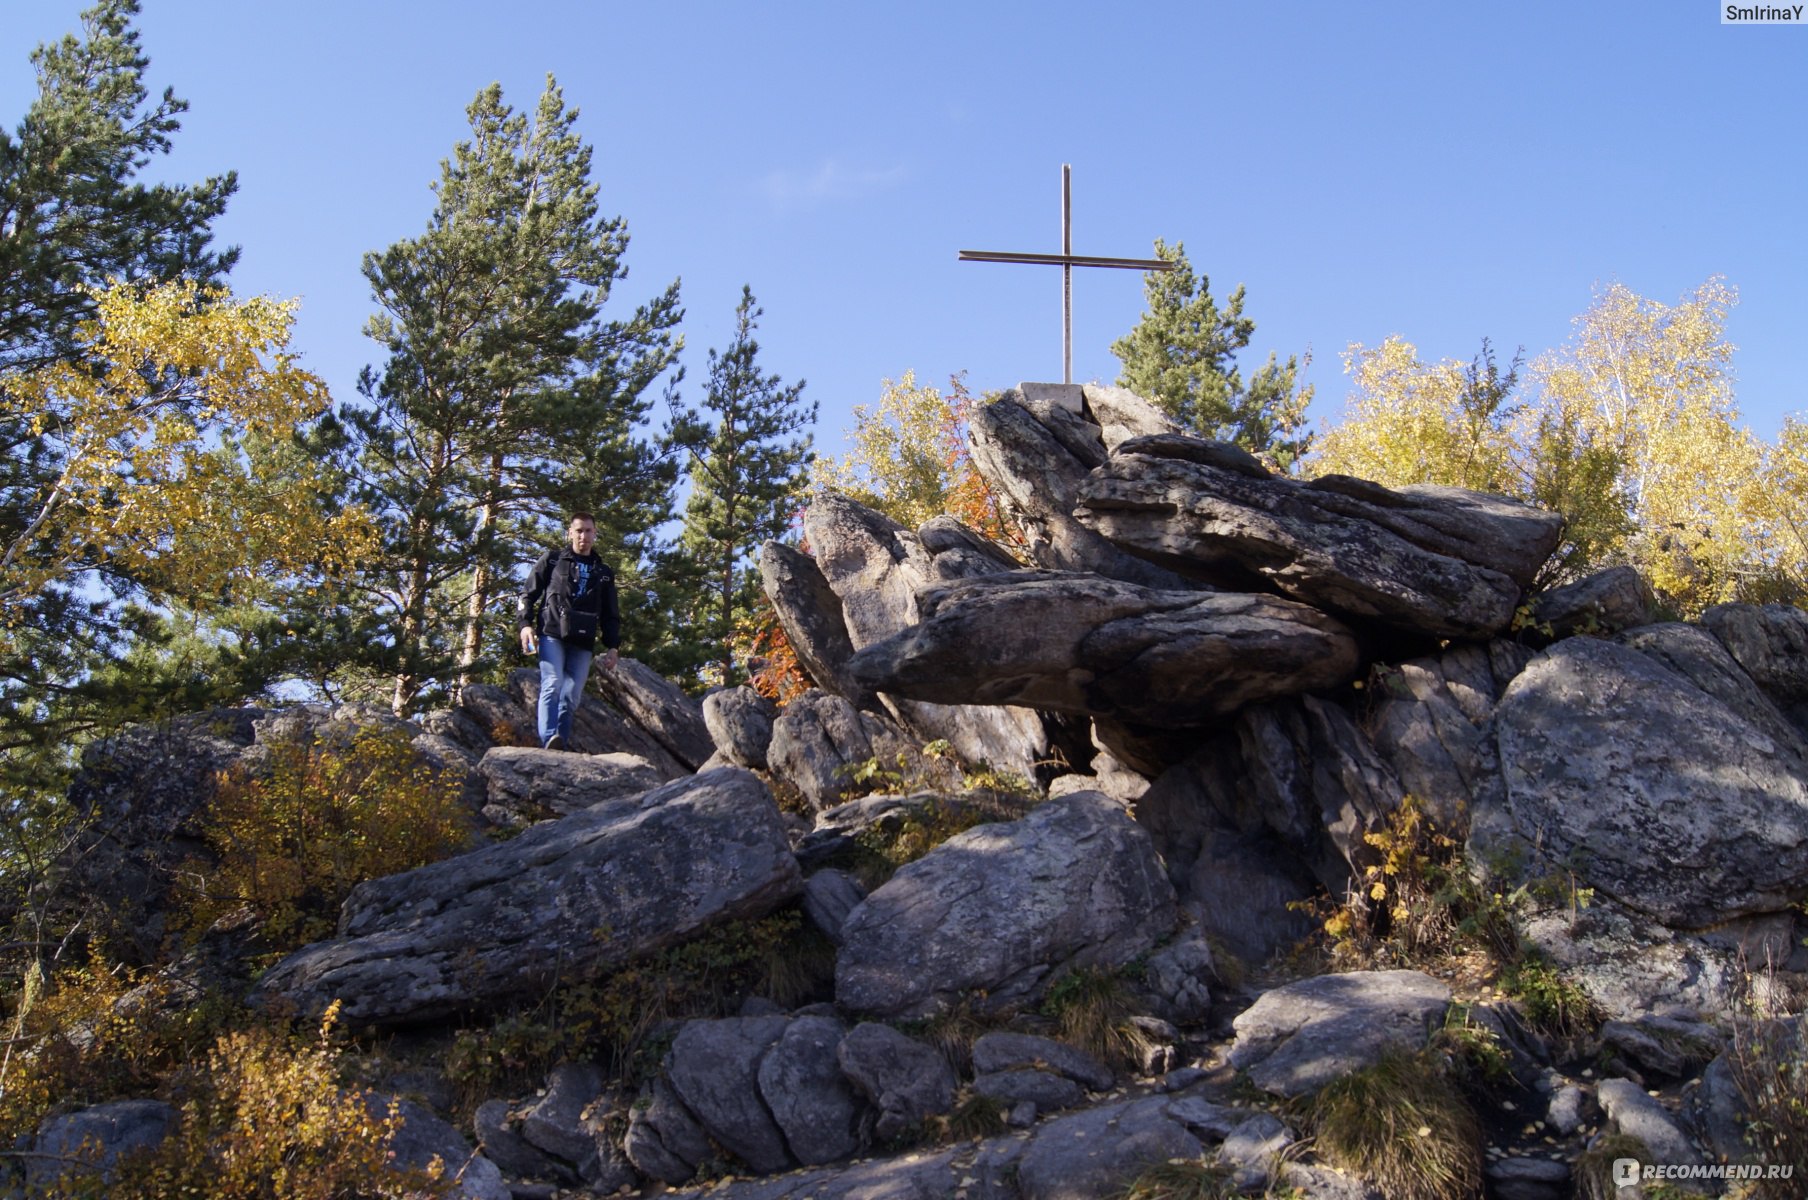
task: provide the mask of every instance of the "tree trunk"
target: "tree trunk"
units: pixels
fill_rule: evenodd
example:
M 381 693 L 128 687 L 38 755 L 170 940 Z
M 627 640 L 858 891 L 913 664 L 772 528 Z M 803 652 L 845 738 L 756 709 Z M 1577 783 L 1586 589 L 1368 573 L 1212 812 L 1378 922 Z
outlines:
M 494 580 L 486 542 L 497 520 L 503 469 L 503 456 L 498 452 L 491 457 L 484 501 L 481 506 L 474 539 L 475 559 L 471 593 L 467 607 L 465 634 L 459 662 L 458 686 L 461 691 L 472 682 L 472 672 L 481 652 L 482 620 L 490 599 Z

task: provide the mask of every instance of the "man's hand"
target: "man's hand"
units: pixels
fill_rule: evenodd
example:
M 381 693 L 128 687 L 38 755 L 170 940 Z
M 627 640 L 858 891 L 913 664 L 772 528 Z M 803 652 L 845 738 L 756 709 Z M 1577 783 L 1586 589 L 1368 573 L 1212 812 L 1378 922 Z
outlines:
M 610 648 L 604 656 L 602 660 L 602 666 L 605 672 L 609 673 L 613 672 L 619 660 L 619 651 L 615 648 Z
M 519 632 L 519 639 L 523 652 L 530 655 L 537 653 L 537 640 L 533 628 L 523 626 Z

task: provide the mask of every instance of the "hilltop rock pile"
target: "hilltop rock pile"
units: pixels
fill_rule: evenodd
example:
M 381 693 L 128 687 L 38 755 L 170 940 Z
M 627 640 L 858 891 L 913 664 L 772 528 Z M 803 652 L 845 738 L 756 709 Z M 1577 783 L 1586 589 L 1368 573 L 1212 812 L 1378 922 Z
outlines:
M 1534 597 L 1526 590 L 1563 535 L 1559 517 L 1501 498 L 1453 489 L 1281 478 L 1237 448 L 1185 436 L 1147 402 L 1117 388 L 1023 384 L 973 416 L 973 458 L 1026 540 L 1011 551 L 943 516 L 913 531 L 841 495 L 819 497 L 804 515 L 809 553 L 772 542 L 761 562 L 767 593 L 814 689 L 780 707 L 744 688 L 693 701 L 637 662 L 595 679 L 568 756 L 531 748 L 531 678 L 466 690 L 457 707 L 405 728 L 422 760 L 462 768 L 473 831 L 522 831 L 443 862 L 359 886 L 335 934 L 272 966 L 249 991 L 260 1007 L 311 1014 L 337 999 L 350 1020 L 416 1034 L 542 995 L 555 980 L 602 979 L 719 923 L 796 907 L 833 955 L 832 986 L 795 1010 L 753 995 L 735 1013 L 669 1023 L 651 1073 L 624 1087 L 591 1062 L 561 1065 L 542 1094 L 491 1098 L 472 1123 L 483 1157 L 531 1188 L 580 1184 L 596 1195 L 651 1179 L 675 1188 L 724 1169 L 770 1177 L 717 1184 L 721 1200 L 910 1195 L 1030 1200 L 1115 1196 L 1152 1160 L 1212 1162 L 1248 1192 L 1277 1182 L 1313 1197 L 1376 1196 L 1363 1183 L 1298 1158 L 1299 1123 L 1231 1102 L 1235 1085 L 1296 1099 L 1395 1053 L 1422 1051 L 1456 1010 L 1498 1042 L 1512 1074 L 1496 1124 L 1565 1140 L 1560 1155 L 1528 1135 L 1478 1165 L 1495 1196 L 1569 1196 L 1573 1154 L 1593 1132 L 1636 1131 L 1659 1155 L 1743 1154 L 1725 1053 L 1727 1027 L 1759 962 L 1772 1000 L 1808 982 L 1799 907 L 1808 899 L 1808 614 L 1781 606 L 1721 605 L 1696 625 L 1660 621 L 1652 591 L 1625 567 Z M 1478 890 L 1525 897 L 1513 932 L 1609 1019 L 1588 1045 L 1612 1078 L 1583 1073 L 1514 1006 L 1412 970 L 1364 971 L 1287 981 L 1260 969 L 1313 930 L 1305 910 L 1366 877 L 1408 801 L 1464 850 Z M 157 940 L 158 872 L 191 847 L 209 781 L 287 720 L 320 735 L 378 714 L 238 711 L 132 734 L 91 751 L 73 799 L 112 822 L 85 862 Z M 1051 1039 L 1063 990 L 1105 978 L 1132 1007 L 1111 1060 Z M 956 1123 L 981 1103 L 1011 1132 L 854 1163 L 855 1156 Z M 1698 1079 L 1688 1111 L 1651 1100 L 1652 1086 Z M 131 1138 L 155 1140 L 163 1110 L 132 1111 Z M 875 853 L 914 840 L 913 861 L 873 871 Z M 978 1040 L 937 1036 L 939 1022 L 978 1024 Z M 39 1143 L 73 1136 L 62 1117 Z

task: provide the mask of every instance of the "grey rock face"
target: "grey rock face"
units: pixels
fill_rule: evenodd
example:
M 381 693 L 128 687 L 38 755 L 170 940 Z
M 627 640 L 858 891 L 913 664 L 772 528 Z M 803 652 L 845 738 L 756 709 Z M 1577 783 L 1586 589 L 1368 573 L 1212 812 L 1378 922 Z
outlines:
M 189 857 L 208 854 L 199 821 L 214 793 L 217 774 L 233 764 L 253 741 L 252 722 L 264 714 L 260 710 L 242 709 L 199 714 L 160 725 L 135 726 L 84 747 L 80 769 L 67 792 L 71 809 L 92 822 L 67 860 L 70 875 L 64 894 L 77 897 L 120 945 L 133 947 L 142 961 L 152 961 L 165 931 L 170 883 L 177 865 Z
M 596 665 L 587 683 L 587 690 L 643 731 L 688 770 L 696 770 L 715 750 L 698 701 L 685 694 L 677 685 L 637 660 L 623 655 L 612 673 Z
M 1075 1107 L 1084 1102 L 1085 1092 L 1080 1085 L 1062 1076 L 1041 1070 L 1025 1068 L 975 1076 L 974 1093 L 998 1100 L 1009 1108 L 1025 1102 L 1031 1103 L 1039 1113 L 1047 1113 Z
M 1808 893 L 1808 789 L 1792 752 L 1687 679 L 1635 650 L 1590 638 L 1572 638 L 1533 661 L 1508 689 L 1495 716 L 1508 813 L 1518 836 L 1574 869 L 1584 882 L 1674 927 L 1701 927 L 1747 914 L 1781 909 Z
M 1514 643 L 1499 641 L 1482 645 L 1455 646 L 1438 655 L 1403 663 L 1383 673 L 1365 729 L 1376 751 L 1392 771 L 1402 790 L 1418 799 L 1429 816 L 1445 834 L 1461 839 L 1467 835 L 1470 814 L 1477 802 L 1498 802 L 1501 795 L 1499 767 L 1491 717 L 1505 688 L 1530 659 L 1530 652 Z
M 1106 450 L 1100 427 L 1085 418 L 1083 393 L 1077 387 L 1065 394 L 1052 391 L 1049 385 L 1024 385 L 973 413 L 968 438 L 974 464 L 1027 539 L 1030 556 L 1043 569 L 1088 572 L 1159 588 L 1190 587 L 1172 572 L 1123 551 L 1073 518 L 1076 491 L 1088 472 L 1106 462 Z
M 858 786 L 852 777 L 853 768 L 876 756 L 891 765 L 900 753 L 908 754 L 912 748 L 908 739 L 886 719 L 858 709 L 845 698 L 814 689 L 792 700 L 776 718 L 767 756 L 771 770 L 794 785 L 815 808 L 824 809 L 839 805 L 847 793 Z
M 866 892 L 852 876 L 833 868 L 824 868 L 815 872 L 806 880 L 803 901 L 806 916 L 835 944 L 841 945 L 843 927 L 849 914 L 865 899 Z
M 1094 575 L 1026 572 L 982 577 L 929 590 L 917 597 L 920 622 L 857 653 L 848 668 L 855 679 L 877 690 L 942 703 L 1018 704 L 1078 715 L 1115 717 L 1163 728 L 1192 727 L 1227 715 L 1249 703 L 1349 681 L 1359 668 L 1355 637 L 1337 621 L 1306 606 L 1270 596 L 1156 591 Z
M 627 800 L 536 826 L 515 839 L 417 870 L 360 884 L 343 908 L 340 939 L 308 946 L 267 971 L 252 993 L 253 1004 L 281 999 L 313 1013 L 337 996 L 348 1020 L 388 1023 L 422 1019 L 545 987 L 557 972 L 566 977 L 605 970 L 680 939 L 717 920 L 761 916 L 797 894 L 803 884 L 777 810 L 759 778 L 732 767 L 694 776 Z
M 1746 1139 L 1749 1119 L 1728 1059 L 1722 1055 L 1709 1064 L 1700 1077 L 1701 1086 L 1689 1094 L 1685 1109 L 1689 1123 L 1715 1160 L 1731 1162 L 1747 1161 L 1752 1155 L 1752 1149 Z
M 568 1184 L 577 1182 L 577 1174 L 572 1165 L 558 1160 L 530 1143 L 515 1129 L 511 1105 L 507 1100 L 498 1098 L 485 1101 L 473 1114 L 473 1128 L 480 1152 L 506 1174 L 518 1177 L 552 1179 Z
M 969 991 L 985 990 L 990 1005 L 1001 1006 L 1033 999 L 1049 980 L 1073 966 L 1119 966 L 1149 948 L 1174 927 L 1175 897 L 1148 836 L 1120 808 L 1099 793 L 1080 793 L 1046 802 L 1020 821 L 982 826 L 962 833 L 899 871 L 852 912 L 843 928 L 843 947 L 836 966 L 836 1001 L 850 1010 L 888 1017 L 922 1017 Z
M 967 552 L 935 554 L 917 536 L 894 521 L 843 496 L 829 494 L 816 499 L 804 513 L 804 525 L 822 573 L 841 600 L 850 640 L 856 651 L 898 633 L 919 620 L 915 594 L 925 586 L 955 578 L 960 571 L 973 570 L 989 576 L 998 567 Z M 921 741 L 946 740 L 962 758 L 1032 779 L 1049 745 L 1048 735 L 1036 713 L 1023 709 L 929 703 L 902 697 L 884 697 L 892 713 Z M 946 542 L 948 528 L 939 525 L 931 540 Z M 962 543 L 969 552 L 979 536 L 968 532 Z M 856 689 L 866 687 L 855 677 Z
M 1114 452 L 1126 441 L 1139 437 L 1183 433 L 1182 427 L 1154 404 L 1130 391 L 1119 387 L 1088 384 L 1082 388 L 1087 413 L 1100 428 L 1101 439 L 1108 452 Z
M 1548 625 L 1556 639 L 1579 633 L 1610 633 L 1651 624 L 1656 618 L 1656 599 L 1649 585 L 1635 567 L 1623 564 L 1594 573 L 1573 583 L 1544 592 L 1531 600 L 1529 616 L 1533 622 Z
M 1442 1021 L 1451 1001 L 1448 987 L 1417 971 L 1398 970 L 1328 975 L 1306 979 L 1267 992 L 1233 1022 L 1237 1036 L 1228 1060 L 1265 1091 L 1288 1097 L 1310 1094 L 1337 1078 L 1376 1063 L 1388 1050 L 1418 1051 Z
M 962 1195 L 968 1200 L 1021 1200 L 1014 1180 L 1022 1146 L 1011 1138 L 998 1138 L 974 1146 L 966 1145 L 890 1158 L 875 1158 L 849 1165 L 794 1172 L 768 1179 L 722 1180 L 700 1190 L 669 1193 L 675 1197 L 708 1197 L 712 1200 L 943 1200 Z
M 1095 1091 L 1107 1091 L 1114 1083 L 1114 1074 L 1090 1054 L 1061 1042 L 1039 1036 L 1003 1031 L 995 1031 L 983 1035 L 975 1041 L 972 1050 L 973 1067 L 976 1072 L 994 1073 L 1029 1067 L 1051 1071 Z
M 796 1161 L 808 1166 L 830 1163 L 850 1156 L 860 1147 L 862 1107 L 840 1066 L 838 1051 L 846 1030 L 840 1021 L 830 1016 L 800 1016 L 790 1021 L 776 1043 L 767 1051 L 758 1068 L 759 1090 Z
M 1214 968 L 1212 953 L 1206 940 L 1194 930 L 1191 935 L 1180 937 L 1149 956 L 1145 964 L 1141 989 L 1153 1014 L 1169 1021 L 1196 1023 L 1204 1021 L 1209 1014 L 1211 1002 L 1210 982 Z
M 1165 1096 L 1101 1106 L 1043 1123 L 1022 1158 L 1018 1176 L 1024 1200 L 1089 1200 L 1119 1194 L 1149 1165 L 1176 1158 L 1199 1159 L 1205 1152 L 1203 1144 L 1170 1110 Z
M 773 702 L 745 685 L 712 692 L 704 698 L 702 708 L 704 720 L 717 751 L 731 763 L 752 769 L 765 769 L 777 709 Z
M 1780 708 L 1790 715 L 1796 726 L 1808 736 L 1808 613 L 1793 605 L 1724 604 L 1708 608 L 1701 621 L 1726 647 L 1736 661 Z
M 787 1021 L 781 1016 L 689 1021 L 677 1035 L 668 1059 L 667 1075 L 677 1096 L 714 1139 L 756 1171 L 769 1174 L 793 1165 L 782 1133 L 760 1096 L 759 1077 L 761 1060 L 786 1031 Z
M 523 1138 L 537 1148 L 570 1164 L 587 1177 L 593 1176 L 597 1149 L 596 1132 L 584 1119 L 585 1111 L 603 1095 L 606 1079 L 599 1067 L 589 1063 L 564 1063 L 555 1067 L 549 1075 L 545 1092 L 523 1115 L 520 1130 Z
M 649 761 L 634 755 L 622 753 L 588 755 L 519 747 L 497 747 L 487 752 L 477 766 L 486 784 L 487 803 L 508 813 L 519 814 L 531 821 L 552 815 L 567 816 L 606 801 L 627 799 L 658 786 L 664 779 Z
M 803 668 L 818 688 L 865 705 L 873 701 L 844 677 L 843 667 L 854 651 L 840 600 L 812 556 L 775 540 L 763 544 L 760 563 L 763 589 L 772 602 L 781 625 Z
M 678 758 L 655 736 L 593 693 L 594 684 L 587 683 L 586 694 L 581 698 L 573 720 L 573 731 L 568 750 L 583 754 L 630 753 L 651 762 L 664 780 L 678 779 L 693 772 L 692 765 Z M 540 680 L 537 670 L 523 668 L 510 673 L 509 684 L 528 733 L 521 745 L 538 746 L 535 718 Z M 593 668 L 592 679 L 601 673 L 600 668 Z
M 1562 518 L 1499 497 L 1431 486 L 1391 490 L 1338 475 L 1303 483 L 1226 469 L 1212 443 L 1174 435 L 1129 440 L 1077 490 L 1076 519 L 1120 546 L 1196 577 L 1234 585 L 1254 579 L 1315 607 L 1434 637 L 1485 638 L 1507 627 L 1524 586 L 1558 540 Z
M 162 1101 L 144 1099 L 107 1102 L 49 1118 L 41 1124 L 31 1145 L 33 1156 L 24 1160 L 25 1176 L 30 1194 L 46 1194 L 58 1177 L 70 1169 L 67 1160 L 87 1159 L 90 1164 L 84 1174 L 99 1173 L 103 1179 L 113 1180 L 119 1159 L 156 1149 L 179 1124 L 179 1111 Z
M 1606 1079 L 1597 1086 L 1597 1099 L 1608 1120 L 1623 1133 L 1641 1140 L 1651 1152 L 1653 1162 L 1673 1164 L 1694 1164 L 1702 1162 L 1701 1154 L 1665 1108 L 1635 1083 L 1624 1079 Z
M 651 1085 L 649 1102 L 633 1111 L 624 1141 L 624 1153 L 632 1165 L 644 1174 L 674 1186 L 688 1182 L 695 1173 L 696 1167 L 713 1156 L 715 1152 L 707 1132 L 681 1101 L 666 1076 L 661 1073 Z
M 952 1109 L 957 1081 L 953 1071 L 938 1051 L 885 1025 L 868 1022 L 858 1025 L 840 1041 L 836 1054 L 843 1074 L 879 1113 L 873 1130 L 880 1141 L 894 1138 L 932 1116 L 944 1114 Z

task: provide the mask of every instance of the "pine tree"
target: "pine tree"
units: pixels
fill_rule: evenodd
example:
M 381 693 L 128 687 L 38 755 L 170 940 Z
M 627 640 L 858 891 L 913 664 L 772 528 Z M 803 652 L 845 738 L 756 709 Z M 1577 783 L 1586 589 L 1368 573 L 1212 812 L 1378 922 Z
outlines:
M 104 0 L 81 14 L 82 30 L 32 52 L 39 91 L 13 134 L 0 129 L 0 390 L 19 402 L 0 403 L 0 546 L 15 548 L 14 561 L 41 549 L 28 534 L 68 469 L 70 448 L 80 440 L 55 405 L 20 400 L 22 382 L 54 369 L 98 373 L 91 337 L 97 294 L 115 279 L 142 285 L 188 281 L 202 286 L 218 283 L 237 257 L 236 249 L 210 250 L 210 223 L 222 213 L 237 184 L 230 172 L 189 187 L 141 182 L 139 176 L 155 157 L 169 151 L 187 105 L 167 90 L 153 103 L 144 81 L 148 63 L 130 19 L 139 11 L 135 0 Z M 108 674 L 105 666 L 125 651 L 136 631 L 123 604 L 141 584 L 128 564 L 83 544 L 9 618 L 11 636 L 0 654 L 0 786 L 8 800 L 53 789 L 79 740 L 156 705 L 159 691 L 144 679 Z
M 1305 414 L 1313 389 L 1298 387 L 1299 361 L 1291 356 L 1283 366 L 1274 355 L 1245 382 L 1234 357 L 1248 345 L 1256 323 L 1243 315 L 1245 288 L 1239 284 L 1222 309 L 1212 297 L 1207 276 L 1196 276 L 1180 242 L 1171 247 L 1157 239 L 1155 255 L 1176 264 L 1174 271 L 1149 271 L 1144 278 L 1148 308 L 1135 328 L 1111 347 L 1124 366 L 1117 383 L 1156 403 L 1192 432 L 1207 438 L 1233 441 L 1288 468 L 1306 451 Z
M 367 369 L 359 386 L 365 402 L 341 412 L 355 456 L 356 493 L 380 517 L 386 542 L 380 570 L 364 582 L 394 653 L 393 707 L 405 712 L 429 684 L 478 675 L 501 640 L 484 632 L 516 572 L 540 552 L 541 532 L 575 508 L 597 512 L 600 551 L 623 576 L 630 610 L 656 527 L 670 517 L 676 470 L 639 431 L 651 404 L 646 392 L 676 359 L 678 282 L 621 321 L 601 315 L 614 283 L 625 277 L 626 223 L 599 215 L 591 152 L 574 130 L 577 117 L 550 76 L 531 120 L 505 104 L 499 86 L 485 88 L 467 109 L 472 133 L 444 164 L 427 232 L 365 257 L 364 271 L 381 310 L 366 330 L 389 354 L 381 372 Z
M 669 439 L 688 453 L 690 489 L 679 546 L 703 598 L 677 658 L 691 660 L 672 665 L 696 668 L 709 664 L 712 675 L 725 684 L 739 678 L 732 650 L 737 634 L 753 616 L 761 594 L 753 556 L 764 541 L 783 536 L 807 484 L 813 456 L 809 434 L 798 434 L 816 421 L 817 405 L 802 403 L 803 380 L 785 387 L 778 376 L 761 374 L 754 331 L 762 314 L 749 287 L 744 287 L 731 344 L 724 352 L 709 351 L 709 378 L 702 411 L 681 409 L 675 414 Z

